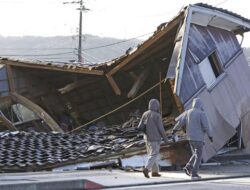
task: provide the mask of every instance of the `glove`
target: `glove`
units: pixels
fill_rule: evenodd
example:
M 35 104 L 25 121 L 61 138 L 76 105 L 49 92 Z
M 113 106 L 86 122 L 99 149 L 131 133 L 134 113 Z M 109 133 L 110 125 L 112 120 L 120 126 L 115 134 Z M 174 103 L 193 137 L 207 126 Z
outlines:
M 209 139 L 212 143 L 213 141 L 213 137 L 209 137 Z

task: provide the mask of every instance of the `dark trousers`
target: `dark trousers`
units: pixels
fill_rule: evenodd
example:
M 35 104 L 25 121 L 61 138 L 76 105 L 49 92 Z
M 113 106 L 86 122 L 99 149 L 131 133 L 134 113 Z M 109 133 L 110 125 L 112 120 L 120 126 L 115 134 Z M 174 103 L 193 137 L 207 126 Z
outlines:
M 198 174 L 197 173 L 198 171 L 201 163 L 202 157 L 203 146 L 203 142 L 199 141 L 189 141 L 190 147 L 191 147 L 192 155 L 189 161 L 186 165 L 186 167 L 190 168 L 191 170 L 192 168 L 192 175 Z

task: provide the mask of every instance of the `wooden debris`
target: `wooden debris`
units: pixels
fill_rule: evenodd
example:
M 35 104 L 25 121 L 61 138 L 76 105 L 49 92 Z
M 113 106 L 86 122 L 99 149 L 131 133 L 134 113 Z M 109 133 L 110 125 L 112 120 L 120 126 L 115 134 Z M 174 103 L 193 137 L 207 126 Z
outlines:
M 142 73 L 139 76 L 129 92 L 127 96 L 129 97 L 127 98 L 134 98 L 144 83 L 146 79 L 148 76 L 150 69 L 149 65 L 147 68 L 143 69 Z
M 83 80 L 75 81 L 75 82 L 68 84 L 64 87 L 57 90 L 62 94 L 65 94 L 70 92 L 82 86 L 87 85 L 91 83 L 96 81 L 96 79 L 85 79 Z
M 107 74 L 106 75 L 106 76 L 112 88 L 116 95 L 121 95 L 121 91 L 118 86 L 114 79 L 111 75 Z
M 16 93 L 12 93 L 11 96 L 13 100 L 14 101 L 19 103 L 23 105 L 38 115 L 52 130 L 52 131 L 61 132 L 63 133 L 64 132 L 49 114 L 39 106 L 38 105 L 34 103 L 30 100 L 21 95 Z

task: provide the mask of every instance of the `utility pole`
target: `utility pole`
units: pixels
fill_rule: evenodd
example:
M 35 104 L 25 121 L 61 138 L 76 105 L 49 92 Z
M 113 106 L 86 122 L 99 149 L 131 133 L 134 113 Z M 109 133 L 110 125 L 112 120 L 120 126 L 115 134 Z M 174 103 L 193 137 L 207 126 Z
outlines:
M 80 0 L 80 6 L 79 10 L 80 8 L 79 12 L 80 11 L 79 26 L 79 36 L 78 41 L 79 39 L 78 48 L 78 63 L 84 63 L 84 61 L 82 57 L 82 4 L 83 4 L 82 0 Z
M 64 2 L 62 3 L 65 4 L 79 4 L 79 8 L 76 9 L 79 10 L 80 15 L 79 18 L 79 27 L 78 42 L 78 63 L 79 63 L 83 64 L 84 62 L 82 55 L 82 12 L 84 11 L 88 11 L 91 9 L 87 9 L 83 4 L 83 0 L 79 0 L 81 1 Z

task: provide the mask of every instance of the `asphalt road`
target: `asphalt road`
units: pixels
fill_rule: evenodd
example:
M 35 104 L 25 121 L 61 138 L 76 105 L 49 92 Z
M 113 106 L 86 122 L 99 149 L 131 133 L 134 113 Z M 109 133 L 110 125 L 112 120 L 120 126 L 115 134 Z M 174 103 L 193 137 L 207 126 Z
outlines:
M 156 185 L 140 186 L 116 188 L 112 188 L 110 189 L 125 190 L 136 190 L 140 189 L 147 190 L 170 190 L 168 189 L 175 190 L 249 190 L 250 188 L 250 178 L 248 177 L 249 178 L 244 178 L 230 179 L 222 180 L 204 181 L 194 182 L 182 183 L 166 184 Z

